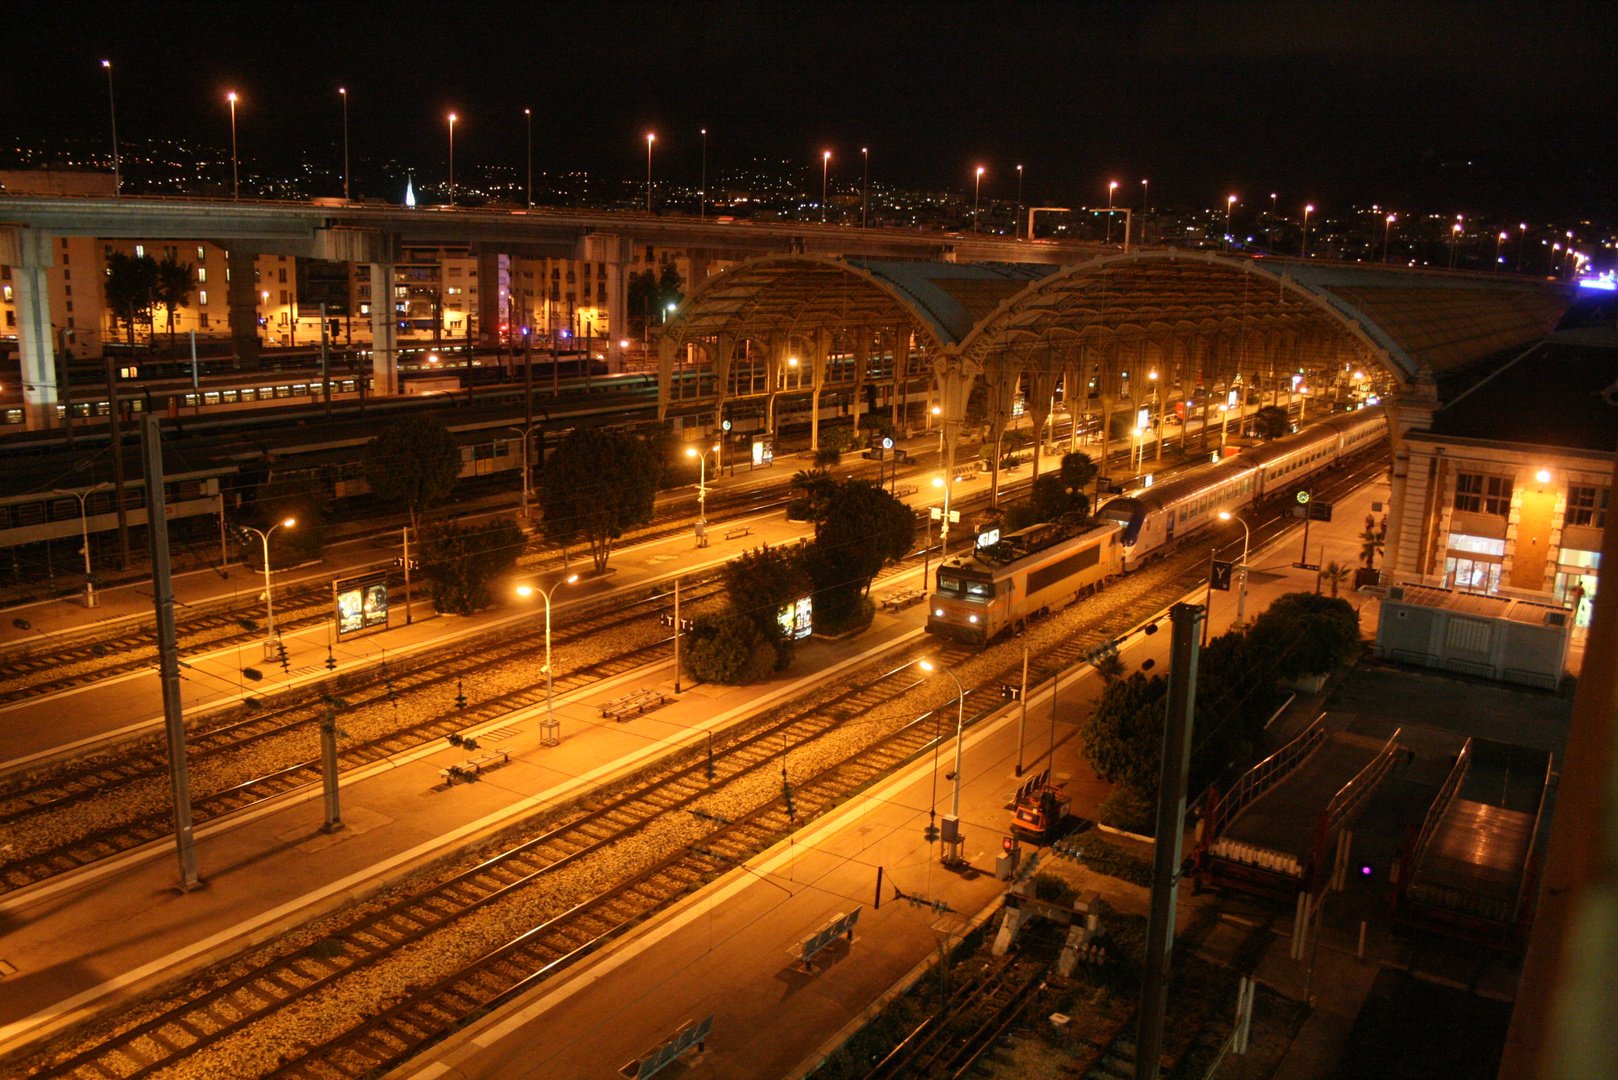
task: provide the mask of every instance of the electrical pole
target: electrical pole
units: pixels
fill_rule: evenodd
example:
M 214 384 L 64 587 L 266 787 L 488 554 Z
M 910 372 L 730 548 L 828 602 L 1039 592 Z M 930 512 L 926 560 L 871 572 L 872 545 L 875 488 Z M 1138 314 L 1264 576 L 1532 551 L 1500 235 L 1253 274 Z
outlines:
M 1202 606 L 1177 603 L 1170 610 L 1172 636 L 1168 694 L 1156 820 L 1154 867 L 1138 1023 L 1134 1075 L 1137 1080 L 1155 1080 L 1159 1077 L 1183 841 L 1186 794 L 1201 626 L 1208 613 Z
M 1023 651 L 1019 722 L 1018 735 L 1018 752 L 1014 775 L 1020 778 L 1023 770 L 1023 748 L 1027 717 L 1027 695 L 1029 650 L 1025 643 Z
M 179 684 L 179 664 L 168 543 L 166 501 L 158 416 L 149 413 L 143 417 L 143 440 L 145 444 L 148 532 L 153 572 L 153 591 L 159 647 L 159 668 L 170 764 L 170 775 L 176 825 L 175 834 L 180 875 L 179 889 L 188 892 L 201 886 L 196 866 L 191 805 L 187 770 L 183 708 Z
M 114 359 L 110 354 L 104 354 L 104 365 L 109 401 L 108 419 L 111 444 L 120 553 L 120 569 L 128 571 L 130 563 L 130 540 L 128 523 L 121 416 L 118 394 L 118 385 Z M 134 363 L 134 350 L 131 346 L 130 363 Z
M 407 625 L 411 625 L 413 621 L 411 607 L 411 561 L 409 551 L 409 526 L 405 524 L 402 528 L 403 564 L 405 591 L 405 602 Z
M 339 831 L 344 827 L 340 811 L 340 791 L 336 741 L 338 734 L 334 709 L 327 707 L 324 711 L 320 724 L 321 753 L 325 811 L 325 820 L 321 831 L 328 833 Z
M 674 580 L 674 656 L 675 678 L 675 693 L 679 694 L 681 690 L 680 644 L 681 631 L 680 614 L 680 579 L 676 576 Z

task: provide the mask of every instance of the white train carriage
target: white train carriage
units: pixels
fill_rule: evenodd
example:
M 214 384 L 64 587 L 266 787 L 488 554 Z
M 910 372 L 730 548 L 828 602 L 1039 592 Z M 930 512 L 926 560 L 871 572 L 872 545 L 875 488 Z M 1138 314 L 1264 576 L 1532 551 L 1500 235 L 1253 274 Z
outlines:
M 935 590 L 928 596 L 928 632 L 970 644 L 986 644 L 1003 632 L 1093 592 L 1121 570 L 1121 554 L 1117 526 L 1107 523 L 1079 529 L 1060 523 L 1044 523 L 1010 534 L 992 545 L 947 560 L 937 570 Z
M 1097 516 L 1120 527 L 1124 570 L 1133 570 L 1153 555 L 1165 552 L 1214 523 L 1221 512 L 1236 513 L 1241 508 L 1295 489 L 1312 476 L 1372 447 L 1386 432 L 1384 411 L 1377 408 L 1331 417 L 1299 433 L 1192 470 L 1154 487 L 1137 489 L 1107 503 Z

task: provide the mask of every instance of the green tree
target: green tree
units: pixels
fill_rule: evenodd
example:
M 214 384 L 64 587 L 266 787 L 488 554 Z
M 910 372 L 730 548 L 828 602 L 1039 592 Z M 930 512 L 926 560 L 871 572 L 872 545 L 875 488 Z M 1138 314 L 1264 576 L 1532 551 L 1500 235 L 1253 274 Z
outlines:
M 1276 405 L 1267 405 L 1262 407 L 1253 414 L 1254 431 L 1259 438 L 1268 441 L 1284 436 L 1290 432 L 1291 422 L 1286 410 Z
M 524 544 L 522 532 L 513 520 L 501 518 L 467 526 L 446 523 L 430 531 L 423 544 L 423 572 L 430 582 L 431 595 L 438 612 L 467 615 L 490 606 L 494 602 L 488 585 L 514 566 Z
M 366 477 L 373 493 L 383 500 L 403 502 L 409 514 L 412 530 L 419 529 L 421 514 L 434 502 L 446 495 L 454 486 L 461 467 L 460 451 L 449 431 L 438 421 L 426 416 L 407 416 L 392 422 L 367 444 L 362 461 Z
M 1127 677 L 1108 683 L 1090 714 L 1081 722 L 1079 733 L 1084 742 L 1086 757 L 1100 779 L 1146 792 L 1156 791 L 1161 757 L 1162 728 L 1167 684 L 1162 676 L 1147 676 L 1138 671 Z
M 660 323 L 665 321 L 670 305 L 678 306 L 684 299 L 684 281 L 678 272 L 676 267 L 672 262 L 663 264 L 656 286 L 658 307 L 660 311 L 658 319 Z
M 1329 583 L 1330 591 L 1330 596 L 1334 598 L 1338 596 L 1340 586 L 1351 574 L 1351 568 L 1343 565 L 1337 561 L 1333 560 L 1321 568 L 1320 579 Z
M 1118 653 L 1109 651 L 1105 656 L 1098 658 L 1093 665 L 1094 672 L 1102 679 L 1104 684 L 1109 685 L 1122 679 L 1128 674 L 1127 666 Z
M 192 264 L 180 262 L 176 259 L 167 257 L 157 264 L 154 297 L 156 304 L 162 307 L 167 316 L 169 340 L 169 356 L 173 356 L 175 352 L 175 315 L 178 309 L 188 307 L 197 282 Z
M 546 537 L 564 545 L 580 538 L 588 543 L 597 573 L 605 571 L 614 541 L 630 529 L 651 521 L 661 468 L 660 458 L 646 440 L 628 432 L 576 427 L 558 446 L 545 466 L 540 488 L 540 501 L 544 514 L 543 525 Z
M 150 255 L 132 256 L 114 252 L 108 257 L 105 290 L 105 301 L 115 320 L 123 323 L 127 331 L 129 347 L 133 353 L 135 343 L 134 333 L 136 323 L 149 320 L 157 300 L 158 278 L 158 263 Z
M 1318 595 L 1310 592 L 1288 593 L 1276 600 L 1255 622 L 1249 633 L 1253 643 L 1265 657 L 1273 678 L 1286 679 L 1327 673 L 1353 655 L 1361 645 L 1358 613 L 1346 600 Z
M 886 562 L 905 557 L 914 541 L 916 525 L 914 511 L 879 486 L 868 481 L 850 480 L 838 485 L 827 499 L 823 516 L 816 523 L 816 537 L 805 554 L 805 566 L 815 587 L 814 611 L 817 627 L 841 629 L 855 623 L 869 605 L 862 602 L 873 578 Z
M 631 331 L 637 334 L 644 334 L 648 325 L 651 311 L 657 301 L 657 280 L 653 271 L 649 270 L 639 273 L 630 273 L 626 280 L 626 308 Z
M 809 594 L 813 586 L 797 549 L 781 546 L 771 547 L 766 545 L 746 552 L 724 565 L 722 576 L 731 610 L 773 633 L 779 633 L 778 612 L 783 606 Z
M 721 685 L 744 685 L 764 679 L 776 665 L 776 652 L 772 641 L 753 621 L 733 611 L 697 616 L 691 629 L 683 636 L 682 662 L 687 672 L 697 679 Z

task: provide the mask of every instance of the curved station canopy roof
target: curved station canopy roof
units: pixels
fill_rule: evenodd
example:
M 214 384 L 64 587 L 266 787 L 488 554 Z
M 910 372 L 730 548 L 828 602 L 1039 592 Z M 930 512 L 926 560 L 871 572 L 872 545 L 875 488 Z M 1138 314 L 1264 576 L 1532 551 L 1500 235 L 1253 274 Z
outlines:
M 1424 369 L 1438 376 L 1525 346 L 1547 334 L 1571 300 L 1562 284 L 1485 274 L 1458 274 L 1394 267 L 1231 256 L 1172 250 L 1104 255 L 1071 265 L 865 261 L 801 255 L 767 256 L 740 264 L 710 280 L 690 295 L 666 328 L 667 347 L 710 337 L 764 339 L 860 326 L 909 326 L 935 362 L 953 357 L 982 364 L 1009 353 L 1037 366 L 1039 354 L 1071 356 L 1076 346 L 1101 345 L 1120 336 L 1191 338 L 1283 328 L 1336 337 L 1366 363 L 1380 367 L 1391 387 L 1405 387 Z

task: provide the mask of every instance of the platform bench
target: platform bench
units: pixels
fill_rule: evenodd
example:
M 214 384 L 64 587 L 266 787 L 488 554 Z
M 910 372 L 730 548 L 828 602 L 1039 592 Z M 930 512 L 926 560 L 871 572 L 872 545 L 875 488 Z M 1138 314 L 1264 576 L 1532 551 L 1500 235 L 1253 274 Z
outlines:
M 649 688 L 630 692 L 608 701 L 600 705 L 602 717 L 611 716 L 621 722 L 627 720 L 632 714 L 637 715 L 643 713 L 650 708 L 655 708 L 666 704 L 667 699 L 662 693 Z
M 892 492 L 893 496 L 897 498 L 902 498 L 917 494 L 919 490 L 918 486 L 914 484 L 897 485 Z
M 508 764 L 510 755 L 504 750 L 488 750 L 459 763 L 439 770 L 441 776 L 447 784 L 452 784 L 458 779 L 470 782 L 486 768 L 498 764 Z
M 887 595 L 882 602 L 882 608 L 886 610 L 900 611 L 922 601 L 924 597 L 923 591 L 913 589 L 898 591 Z
M 740 525 L 724 531 L 723 538 L 728 541 L 729 540 L 750 535 L 753 528 L 749 525 Z

